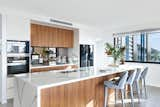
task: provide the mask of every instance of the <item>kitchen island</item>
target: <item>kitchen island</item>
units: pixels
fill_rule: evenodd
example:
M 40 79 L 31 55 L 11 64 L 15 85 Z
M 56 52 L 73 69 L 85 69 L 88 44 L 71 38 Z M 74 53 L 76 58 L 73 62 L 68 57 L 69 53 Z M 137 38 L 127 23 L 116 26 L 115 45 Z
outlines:
M 120 67 L 108 67 L 103 70 L 99 70 L 95 68 L 82 68 L 77 70 L 65 71 L 53 71 L 43 72 L 31 73 L 16 75 L 15 78 L 15 92 L 16 94 L 14 100 L 14 107 L 103 107 L 104 88 L 103 83 L 106 80 L 112 79 L 114 77 L 125 71 L 130 71 L 139 68 L 143 69 L 142 68 L 141 66 L 124 66 Z

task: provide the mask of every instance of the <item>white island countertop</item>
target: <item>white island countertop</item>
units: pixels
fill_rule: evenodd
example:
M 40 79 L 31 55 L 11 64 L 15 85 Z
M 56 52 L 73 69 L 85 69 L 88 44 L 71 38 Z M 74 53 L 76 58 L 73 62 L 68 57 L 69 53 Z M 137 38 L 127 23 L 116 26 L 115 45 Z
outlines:
M 48 88 L 52 88 L 66 84 L 72 83 L 80 81 L 94 78 L 99 77 L 110 75 L 117 73 L 135 69 L 140 68 L 144 69 L 143 68 L 142 66 L 126 65 L 122 65 L 124 66 L 116 67 L 108 67 L 102 68 L 104 69 L 100 71 L 100 70 L 93 68 L 81 68 L 77 70 L 73 71 L 72 70 L 68 71 L 52 71 L 44 72 L 30 73 L 15 75 L 15 80 L 14 84 L 15 88 L 14 105 L 14 107 L 41 107 L 41 90 Z
M 23 81 L 28 83 L 34 87 L 39 88 L 39 89 L 51 87 L 61 85 L 66 84 L 83 80 L 99 77 L 109 75 L 120 72 L 123 72 L 129 70 L 140 68 L 142 68 L 142 66 L 137 66 L 127 65 L 123 66 L 125 65 L 118 67 L 108 67 L 102 68 L 106 71 L 101 71 L 94 68 L 93 67 L 89 68 L 85 67 L 86 68 L 81 68 L 77 70 L 61 71 L 53 71 L 43 72 L 31 73 L 16 75 L 15 77 L 18 79 L 23 80 Z

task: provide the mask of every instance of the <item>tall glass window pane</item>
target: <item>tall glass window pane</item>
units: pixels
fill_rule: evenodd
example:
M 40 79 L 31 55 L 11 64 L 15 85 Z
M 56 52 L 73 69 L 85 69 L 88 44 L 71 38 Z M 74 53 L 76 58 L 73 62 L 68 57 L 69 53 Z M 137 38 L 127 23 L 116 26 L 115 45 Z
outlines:
M 132 49 L 134 49 L 134 53 L 133 57 L 134 57 L 133 61 L 141 61 L 141 39 L 140 34 L 136 34 L 135 36 L 134 34 L 133 41 L 134 48 Z
M 151 62 L 160 62 L 160 32 L 152 32 L 148 34 L 148 61 Z

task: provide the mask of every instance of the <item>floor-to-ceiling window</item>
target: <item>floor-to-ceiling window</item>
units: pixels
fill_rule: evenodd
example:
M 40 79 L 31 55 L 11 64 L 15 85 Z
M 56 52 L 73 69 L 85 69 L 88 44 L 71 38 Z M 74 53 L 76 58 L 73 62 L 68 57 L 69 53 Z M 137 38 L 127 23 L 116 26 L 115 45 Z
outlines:
M 119 47 L 124 46 L 126 47 L 125 54 L 125 59 L 126 61 L 141 62 L 147 62 L 156 63 L 160 63 L 160 31 L 150 31 L 148 32 L 144 32 L 128 33 L 122 35 L 124 36 L 116 36 L 115 39 L 115 45 Z

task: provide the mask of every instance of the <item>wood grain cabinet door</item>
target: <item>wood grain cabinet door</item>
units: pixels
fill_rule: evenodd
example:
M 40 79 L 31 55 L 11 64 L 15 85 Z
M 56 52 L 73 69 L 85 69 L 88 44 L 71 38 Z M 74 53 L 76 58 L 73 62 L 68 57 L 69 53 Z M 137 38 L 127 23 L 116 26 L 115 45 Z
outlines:
M 74 40 L 73 36 L 74 37 L 73 35 L 73 31 L 71 30 L 66 30 L 65 33 L 65 47 L 72 48 L 73 48 Z
M 31 46 L 45 46 L 45 36 L 44 38 L 45 31 L 44 27 L 40 25 L 35 24 L 31 24 Z
M 58 47 L 69 48 L 73 48 L 74 38 L 73 32 L 72 30 L 68 30 L 60 28 L 51 27 L 42 25 L 32 24 L 31 25 L 31 46 L 49 47 Z
M 57 28 L 52 28 L 52 36 L 51 34 L 52 38 L 50 39 L 51 47 L 57 47 Z
M 37 26 L 35 24 L 31 24 L 31 46 L 36 46 L 38 42 L 37 37 L 35 36 L 39 35 L 37 33 Z
M 38 34 L 40 35 L 40 43 L 39 41 L 40 44 L 39 45 L 43 47 L 48 47 L 48 44 L 49 40 L 48 42 L 49 38 L 48 39 L 49 35 L 47 34 L 49 34 L 48 29 L 49 28 L 45 26 L 41 26 L 40 31 L 42 33 Z
M 57 47 L 65 47 L 65 42 L 64 44 L 65 40 L 65 33 L 64 29 L 62 29 L 58 28 L 57 31 Z

